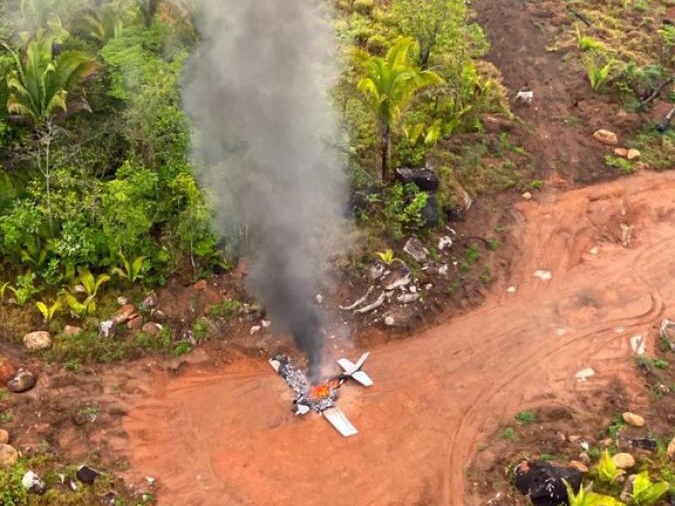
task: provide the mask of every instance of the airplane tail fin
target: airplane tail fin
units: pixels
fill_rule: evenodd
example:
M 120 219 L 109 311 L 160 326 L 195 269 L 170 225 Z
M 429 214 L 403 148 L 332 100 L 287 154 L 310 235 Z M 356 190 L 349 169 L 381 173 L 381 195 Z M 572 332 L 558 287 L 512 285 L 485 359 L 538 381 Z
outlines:
M 367 387 L 372 386 L 374 382 L 362 368 L 370 353 L 366 352 L 359 359 L 355 364 L 345 358 L 338 359 L 338 364 L 342 367 L 344 371 L 343 375 L 352 378 L 362 385 Z

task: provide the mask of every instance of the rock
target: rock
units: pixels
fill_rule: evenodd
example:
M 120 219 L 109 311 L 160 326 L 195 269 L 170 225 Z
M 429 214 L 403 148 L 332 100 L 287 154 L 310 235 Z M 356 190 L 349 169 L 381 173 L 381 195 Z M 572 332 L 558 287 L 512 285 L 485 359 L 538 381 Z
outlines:
M 142 316 L 138 315 L 136 315 L 127 321 L 127 328 L 130 330 L 140 330 L 143 326 L 143 320 Z
M 128 304 L 128 298 L 124 296 L 118 296 L 116 300 L 119 306 L 123 306 L 127 304 Z
M 405 304 L 412 303 L 417 301 L 419 297 L 419 294 L 415 293 L 404 293 L 396 298 L 397 301 L 403 304 Z
M 657 441 L 655 439 L 647 438 L 635 438 L 630 440 L 630 443 L 633 448 L 641 449 L 649 451 L 655 451 L 658 447 Z
M 34 387 L 36 382 L 36 378 L 30 371 L 20 368 L 7 382 L 7 388 L 12 392 L 17 393 L 21 393 L 29 390 Z
M 608 145 L 614 145 L 618 144 L 618 139 L 617 135 L 613 132 L 605 129 L 600 129 L 593 134 L 593 138 L 599 142 Z
M 157 298 L 156 294 L 152 291 L 139 305 L 139 309 L 142 311 L 147 311 L 157 306 Z
M 321 305 L 324 299 L 322 294 L 316 294 L 315 299 L 317 303 L 317 304 Z
M 548 281 L 552 278 L 552 274 L 550 271 L 546 270 L 540 270 L 542 269 L 535 271 L 534 276 L 542 280 L 543 281 Z
M 614 462 L 618 468 L 624 470 L 632 468 L 635 464 L 635 459 L 631 454 L 627 453 L 618 453 L 613 456 Z
M 79 335 L 82 331 L 82 328 L 77 326 L 67 325 L 66 325 L 63 330 L 63 334 L 67 336 L 72 337 Z
M 202 291 L 206 289 L 207 287 L 207 281 L 204 279 L 197 281 L 193 286 L 194 289 L 200 291 Z
M 622 417 L 625 423 L 634 427 L 642 427 L 645 425 L 645 421 L 643 417 L 637 414 L 627 411 L 622 414 Z
M 268 329 L 271 325 L 271 320 L 261 319 L 261 323 L 260 321 L 262 328 Z
M 626 503 L 630 503 L 632 499 L 633 492 L 633 488 L 636 477 L 636 475 L 630 475 L 626 480 L 622 491 L 620 494 L 619 498 Z
M 0 444 L 0 468 L 11 467 L 18 459 L 18 453 L 15 448 L 7 444 Z
M 38 351 L 50 348 L 52 344 L 51 336 L 49 332 L 43 331 L 36 331 L 24 335 L 23 340 L 24 346 L 30 351 Z
M 639 158 L 641 154 L 639 150 L 632 148 L 627 151 L 627 155 L 626 156 L 628 160 L 633 160 Z
M 597 255 L 599 251 L 597 247 L 594 247 L 590 249 L 589 252 L 591 255 Z
M 151 336 L 153 336 L 157 334 L 161 328 L 157 323 L 151 322 L 146 322 L 142 327 L 142 331 Z
M 530 192 L 526 192 L 522 194 L 522 198 L 525 200 L 531 200 L 532 198 L 532 194 Z
M 449 270 L 449 265 L 445 264 L 444 264 L 438 268 L 438 274 L 444 276 L 446 276 Z
M 93 484 L 97 477 L 103 473 L 83 464 L 76 473 L 76 478 L 81 482 L 89 485 Z
M 0 430 L 0 444 L 7 444 L 9 441 L 9 434 L 7 430 L 1 429 Z
M 625 148 L 621 147 L 618 147 L 613 149 L 613 151 L 616 156 L 625 157 L 627 156 L 628 152 L 629 151 Z
M 126 304 L 120 307 L 113 317 L 112 321 L 115 325 L 119 324 L 124 323 L 136 312 L 135 307 L 131 304 Z
M 99 328 L 99 332 L 102 337 L 106 338 L 111 337 L 114 333 L 115 324 L 113 320 L 105 320 L 100 323 Z
M 150 313 L 151 317 L 155 320 L 159 322 L 165 322 L 167 319 L 167 315 L 162 310 L 158 309 L 152 309 Z
M 382 280 L 382 284 L 385 286 L 385 290 L 390 291 L 407 286 L 411 283 L 411 274 L 407 267 L 401 267 L 400 269 L 396 269 L 388 275 Z
M 576 460 L 572 460 L 569 464 L 569 467 L 578 471 L 583 474 L 587 473 L 588 471 L 588 466 L 581 462 Z
M 671 460 L 675 460 L 675 437 L 673 437 L 673 438 L 670 442 L 667 448 L 667 454 Z
M 507 293 L 512 294 L 516 293 L 517 290 L 515 286 L 509 286 L 506 291 Z
M 436 195 L 429 193 L 428 192 L 425 206 L 421 209 L 420 214 L 424 221 L 424 228 L 435 228 L 440 225 L 441 221 L 440 207 Z
M 372 280 L 376 280 L 380 278 L 381 278 L 385 271 L 385 267 L 383 263 L 376 261 L 369 269 L 369 274 Z
M 395 324 L 395 320 L 393 317 L 389 316 L 388 316 L 384 318 L 384 324 L 387 326 L 392 326 Z
M 591 464 L 591 459 L 587 452 L 583 452 L 579 454 L 579 459 L 583 464 L 587 466 Z
M 528 105 L 532 103 L 534 96 L 533 90 L 527 89 L 520 89 L 517 93 L 514 99 L 516 103 L 520 103 Z
M 255 325 L 250 328 L 250 335 L 253 335 L 260 331 L 262 327 L 260 326 L 262 325 Z
M 420 190 L 432 192 L 436 191 L 439 187 L 440 182 L 439 177 L 435 170 L 428 168 L 415 169 L 411 168 L 400 168 L 396 169 L 397 178 L 402 184 L 414 183 Z
M 115 506 L 117 503 L 117 495 L 114 491 L 110 491 L 101 498 L 102 503 L 105 505 L 111 506 Z
M 422 243 L 417 238 L 411 237 L 406 243 L 403 249 L 403 251 L 410 255 L 415 260 L 420 263 L 424 262 L 427 258 L 428 252 Z
M 620 226 L 621 238 L 621 242 L 624 247 L 629 247 L 631 243 L 633 226 L 621 222 Z
M 608 448 L 612 445 L 613 441 L 612 438 L 605 438 L 599 442 L 602 447 L 604 448 Z
M 643 355 L 645 352 L 645 340 L 642 335 L 638 335 L 631 337 L 629 341 L 631 346 L 632 351 L 637 355 Z
M 675 322 L 670 320 L 666 318 L 662 320 L 660 328 L 660 337 L 665 340 L 668 344 L 671 350 L 675 352 Z
M 492 134 L 510 131 L 513 126 L 513 122 L 502 116 L 495 115 L 489 114 L 484 114 L 480 116 L 481 120 L 486 132 Z
M 14 363 L 8 358 L 0 355 L 0 384 L 4 384 L 15 374 L 17 369 Z
M 590 368 L 585 368 L 580 370 L 575 374 L 575 378 L 580 381 L 584 381 L 589 378 L 594 376 L 596 374 L 595 373 L 594 369 L 589 367 Z
M 23 488 L 29 492 L 41 495 L 46 491 L 46 484 L 37 474 L 32 471 L 27 471 L 24 475 L 21 481 Z
M 444 236 L 439 238 L 438 245 L 438 249 L 439 251 L 443 251 L 447 248 L 451 248 L 453 244 L 453 239 L 449 236 Z
M 566 480 L 576 493 L 581 487 L 582 476 L 579 471 L 570 467 L 557 467 L 548 462 L 533 460 L 524 460 L 515 465 L 513 481 L 516 488 L 523 494 L 529 496 L 535 506 L 558 506 L 567 502 Z

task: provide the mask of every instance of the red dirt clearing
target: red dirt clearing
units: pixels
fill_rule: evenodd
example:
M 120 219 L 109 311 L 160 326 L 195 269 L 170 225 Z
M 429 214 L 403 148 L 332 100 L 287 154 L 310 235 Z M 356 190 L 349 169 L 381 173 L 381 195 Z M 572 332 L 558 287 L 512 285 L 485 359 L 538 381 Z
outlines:
M 194 372 L 176 379 L 156 379 L 151 395 L 137 400 L 124 425 L 129 435 L 131 474 L 156 476 L 160 481 L 159 505 L 294 505 L 462 505 L 470 503 L 464 496 L 464 471 L 479 443 L 520 410 L 543 404 L 573 404 L 578 391 L 603 387 L 616 377 L 626 381 L 633 410 L 647 402 L 640 394 L 630 355 L 629 337 L 646 332 L 665 314 L 668 303 L 675 298 L 675 256 L 672 252 L 675 236 L 675 173 L 644 173 L 617 181 L 574 191 L 542 194 L 540 202 L 525 202 L 516 207 L 516 224 L 512 233 L 520 250 L 506 279 L 501 280 L 482 307 L 404 341 L 397 341 L 373 350 L 365 368 L 376 382 L 370 390 L 346 386 L 339 404 L 361 433 L 345 440 L 324 420 L 296 418 L 290 412 L 290 392 L 265 362 L 243 359 L 217 372 Z M 621 223 L 633 227 L 631 245 L 626 249 L 620 244 Z M 576 371 L 593 366 L 597 375 L 583 384 L 574 379 Z M 532 275 L 538 268 L 552 271 L 552 280 L 542 281 Z M 516 294 L 506 294 L 509 285 L 517 286 Z

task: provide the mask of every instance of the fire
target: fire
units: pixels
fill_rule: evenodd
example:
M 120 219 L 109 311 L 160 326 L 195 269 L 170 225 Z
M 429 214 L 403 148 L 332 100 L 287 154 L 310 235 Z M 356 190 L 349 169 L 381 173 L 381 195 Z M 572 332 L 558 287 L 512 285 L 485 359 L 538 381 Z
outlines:
M 333 378 L 317 385 L 312 386 L 309 393 L 309 397 L 314 400 L 319 400 L 328 398 L 340 385 L 339 379 Z

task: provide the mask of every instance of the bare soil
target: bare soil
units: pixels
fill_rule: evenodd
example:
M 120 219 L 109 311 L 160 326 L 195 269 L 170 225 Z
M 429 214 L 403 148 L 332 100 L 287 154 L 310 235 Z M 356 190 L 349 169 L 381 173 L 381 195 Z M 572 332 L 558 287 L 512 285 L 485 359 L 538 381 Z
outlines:
M 520 250 L 507 274 L 481 307 L 408 339 L 374 348 L 366 367 L 377 383 L 372 389 L 346 388 L 340 404 L 361 433 L 352 439 L 342 439 L 324 420 L 295 418 L 290 412 L 290 393 L 263 360 L 238 359 L 223 367 L 206 362 L 173 379 L 164 374 L 148 372 L 133 381 L 145 383 L 145 395 L 131 395 L 129 415 L 123 420 L 132 474 L 160 476 L 160 504 L 215 505 L 314 504 L 319 497 L 323 504 L 479 504 L 477 497 L 465 494 L 467 466 L 475 459 L 478 446 L 525 408 L 563 407 L 567 412 L 608 412 L 603 406 L 609 402 L 612 410 L 647 411 L 649 398 L 633 360 L 628 338 L 636 334 L 648 335 L 648 354 L 654 354 L 655 326 L 667 312 L 668 303 L 675 295 L 675 260 L 668 245 L 674 240 L 675 210 L 672 198 L 675 187 L 675 174 L 643 173 L 618 181 L 566 192 L 549 191 L 537 202 L 522 203 L 513 208 L 517 223 L 510 232 Z M 630 247 L 624 247 L 619 239 L 621 222 L 634 228 Z M 575 379 L 576 371 L 591 366 L 597 374 L 584 383 Z M 538 268 L 552 271 L 552 279 L 546 282 L 532 276 Z M 563 429 L 568 435 L 580 432 L 573 422 Z M 516 286 L 516 294 L 506 294 L 505 286 Z M 616 396 L 616 381 L 623 385 L 620 396 Z
M 661 101 L 657 100 L 654 110 L 638 114 L 621 110 L 620 104 L 609 97 L 592 92 L 584 70 L 574 58 L 564 59 L 565 53 L 555 49 L 555 37 L 577 20 L 567 11 L 564 2 L 515 0 L 481 0 L 472 5 L 478 16 L 477 20 L 487 34 L 492 47 L 487 57 L 501 72 L 504 83 L 511 93 L 512 104 L 518 119 L 517 126 L 512 133 L 513 139 L 531 154 L 536 176 L 554 186 L 570 186 L 589 183 L 616 177 L 618 173 L 604 164 L 604 156 L 612 152 L 611 148 L 599 144 L 592 137 L 593 132 L 602 128 L 614 131 L 622 144 L 649 120 L 658 121 Z M 534 99 L 531 105 L 518 105 L 513 99 L 520 88 L 533 90 Z

